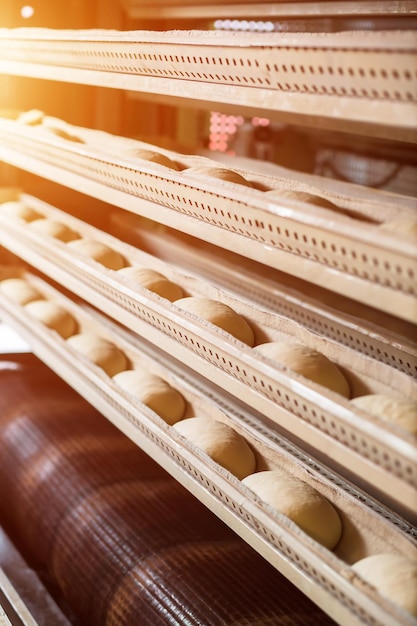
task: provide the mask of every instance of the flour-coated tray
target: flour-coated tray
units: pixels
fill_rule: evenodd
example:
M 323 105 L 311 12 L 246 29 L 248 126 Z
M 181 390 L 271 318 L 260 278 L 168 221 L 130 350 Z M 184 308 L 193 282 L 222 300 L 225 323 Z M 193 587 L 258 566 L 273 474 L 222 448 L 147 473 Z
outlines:
M 25 223 L 1 217 L 0 243 L 47 275 L 125 326 L 154 344 L 263 415 L 280 429 L 299 439 L 374 491 L 383 499 L 394 503 L 414 517 L 417 500 L 417 445 L 415 437 L 399 428 L 357 410 L 343 397 L 270 362 L 253 351 L 250 347 L 209 323 L 181 309 L 173 303 L 120 277 L 118 273 L 108 269 L 88 258 L 77 255 L 63 242 L 38 234 Z M 373 345 L 373 333 L 356 327 L 357 334 L 348 347 L 331 336 L 324 337 L 302 324 L 302 308 L 299 322 L 252 302 L 239 299 L 236 295 L 179 271 L 173 267 L 30 196 L 21 196 L 42 215 L 54 216 L 82 234 L 103 242 L 122 253 L 130 264 L 156 269 L 181 286 L 187 295 L 204 295 L 224 302 L 248 320 L 255 331 L 256 344 L 283 338 L 298 340 L 324 353 L 341 367 L 349 380 L 353 396 L 371 392 L 388 392 L 417 400 L 416 349 L 412 342 L 394 343 L 392 355 L 409 365 L 406 372 L 391 365 L 391 355 L 387 352 L 386 362 L 378 360 L 376 349 L 373 356 L 359 352 L 354 348 L 359 335 L 369 345 Z M 380 336 L 375 345 L 381 340 L 389 351 L 389 337 Z M 341 318 L 338 322 L 340 333 L 345 325 Z
M 71 348 L 64 339 L 28 314 L 24 308 L 3 298 L 0 302 L 1 314 L 30 344 L 34 352 L 146 452 L 160 464 L 340 624 L 391 624 L 412 625 L 417 621 L 385 599 L 353 572 L 350 565 L 363 556 L 384 551 L 393 551 L 417 558 L 416 529 L 406 521 L 318 462 L 262 422 L 257 415 L 236 404 L 232 398 L 170 357 L 81 303 L 69 299 L 42 279 L 22 268 L 9 265 L 1 267 L 1 278 L 22 276 L 39 290 L 45 298 L 58 303 L 75 317 L 80 331 L 91 330 L 116 344 L 128 357 L 130 363 L 162 376 L 185 396 L 189 412 L 197 411 L 229 424 L 245 438 L 255 451 L 259 469 L 281 467 L 313 485 L 334 504 L 342 517 L 343 535 L 340 544 L 331 552 L 310 538 L 285 517 L 260 501 L 235 477 L 185 440 L 152 411 L 125 392 L 99 368 Z
M 180 155 L 139 142 L 99 131 L 76 127 L 45 117 L 46 122 L 31 126 L 6 118 L 0 120 L 0 159 L 36 174 L 215 244 L 265 264 L 415 323 L 417 319 L 417 252 L 414 239 L 380 229 L 381 225 L 399 218 L 416 219 L 416 201 L 408 197 L 349 186 L 341 194 L 327 188 L 325 180 L 317 177 L 317 188 L 290 178 L 286 180 L 248 171 L 238 171 L 252 187 L 215 178 L 189 169 L 195 167 L 217 167 L 217 163 L 207 158 Z M 280 195 L 283 189 L 305 191 L 328 200 L 338 206 L 337 210 L 319 207 Z M 135 156 L 135 150 L 150 149 L 165 155 L 178 165 L 179 171 Z M 81 142 L 58 137 L 55 131 L 80 139 Z
M 209 31 L 143 31 L 23 29 L 2 29 L 0 33 L 0 71 L 7 73 L 175 96 L 182 99 L 225 103 L 263 111 L 286 120 L 299 120 L 300 116 L 311 125 L 320 122 L 343 131 L 358 130 L 362 132 L 409 141 L 416 141 L 415 120 L 415 104 L 417 97 L 413 72 L 416 62 L 416 31 L 359 31 L 324 33 L 260 33 Z

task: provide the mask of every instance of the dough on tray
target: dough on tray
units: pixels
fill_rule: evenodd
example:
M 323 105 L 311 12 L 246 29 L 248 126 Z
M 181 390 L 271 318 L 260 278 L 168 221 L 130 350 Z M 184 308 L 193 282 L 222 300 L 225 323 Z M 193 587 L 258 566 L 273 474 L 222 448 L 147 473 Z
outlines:
M 7 216 L 13 219 L 22 220 L 28 222 L 44 217 L 37 212 L 37 211 L 30 207 L 19 201 L 9 201 L 4 203 L 0 204 L 0 210 L 2 214 Z
M 190 296 L 180 299 L 175 302 L 177 306 L 215 325 L 234 336 L 235 338 L 252 347 L 255 341 L 253 330 L 244 317 L 239 314 L 226 304 L 209 298 L 198 296 Z
M 175 283 L 171 281 L 161 273 L 147 268 L 143 268 L 132 266 L 131 266 L 120 269 L 119 274 L 137 283 L 142 287 L 146 288 L 162 297 L 167 299 L 172 302 L 183 297 L 184 293 L 181 287 Z
M 417 437 L 417 403 L 410 400 L 404 399 L 394 398 L 384 394 L 370 394 L 357 397 L 351 400 L 352 404 L 365 411 L 373 415 L 397 425 Z
M 184 417 L 186 406 L 185 400 L 181 393 L 166 381 L 159 376 L 145 371 L 133 370 L 126 370 L 114 375 L 113 380 L 123 389 L 135 397 L 155 412 L 171 426 Z
M 253 187 L 252 183 L 237 172 L 228 168 L 224 167 L 202 166 L 194 166 L 186 170 L 187 174 L 190 173 L 192 174 L 203 175 L 230 182 L 250 187 Z
M 179 169 L 177 163 L 165 155 L 156 151 L 151 150 L 147 149 L 139 149 L 130 149 L 127 153 L 130 158 L 137 158 L 152 162 L 166 167 L 178 171 Z
M 42 124 L 45 114 L 41 110 L 35 109 L 30 109 L 19 114 L 17 121 L 23 124 L 33 126 Z
M 109 269 L 118 270 L 127 265 L 127 263 L 124 258 L 120 253 L 101 242 L 86 238 L 81 238 L 68 242 L 67 246 L 78 253 L 86 256 L 101 264 Z
M 65 224 L 54 219 L 46 218 L 39 218 L 31 221 L 29 226 L 40 233 L 47 235 L 60 240 L 66 243 L 80 238 L 80 235 Z
M 1 281 L 0 284 L 0 291 L 8 298 L 14 302 L 23 306 L 33 301 L 43 299 L 44 296 L 26 280 L 22 278 L 9 278 Z
M 249 488 L 262 500 L 289 518 L 310 536 L 328 549 L 334 549 L 342 536 L 342 523 L 339 515 L 332 503 L 317 490 L 306 482 L 294 476 L 285 470 L 267 470 L 254 473 L 244 478 L 242 482 Z
M 308 192 L 290 189 L 275 189 L 266 192 L 267 195 L 275 198 L 279 200 L 281 198 L 287 198 L 289 199 L 307 203 L 316 206 L 333 210 L 338 210 L 339 207 L 326 199 Z
M 129 362 L 127 357 L 123 351 L 110 341 L 97 335 L 93 332 L 89 331 L 85 331 L 75 335 L 67 339 L 68 344 L 74 349 L 86 356 L 93 363 L 104 370 L 111 378 L 120 372 L 129 368 Z
M 77 321 L 64 307 L 57 303 L 49 300 L 44 299 L 42 300 L 35 300 L 25 305 L 25 310 L 31 315 L 37 319 L 49 328 L 57 332 L 62 337 L 66 339 L 77 332 Z
M 352 565 L 352 569 L 365 580 L 377 589 L 378 592 L 408 612 L 417 617 L 417 561 L 400 554 L 396 554 L 387 553 L 373 555 L 363 558 Z
M 280 342 L 270 342 L 257 345 L 254 349 L 265 357 L 277 362 L 295 372 L 349 399 L 350 391 L 349 384 L 339 367 L 326 356 L 320 352 L 302 344 L 292 341 L 282 341 Z
M 240 479 L 252 473 L 256 470 L 256 460 L 254 452 L 243 436 L 242 436 L 230 426 L 219 421 L 206 417 L 192 417 L 177 422 L 173 427 L 183 436 L 190 441 L 197 447 L 201 449 L 216 462 Z

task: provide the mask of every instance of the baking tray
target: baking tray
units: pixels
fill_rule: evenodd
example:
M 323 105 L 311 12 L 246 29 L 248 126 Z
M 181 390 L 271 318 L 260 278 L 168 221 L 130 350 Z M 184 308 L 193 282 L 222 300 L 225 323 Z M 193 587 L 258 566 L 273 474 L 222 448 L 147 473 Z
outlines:
M 239 172 L 257 188 L 214 178 L 187 170 L 197 166 L 213 167 L 219 164 L 206 158 L 180 155 L 140 142 L 102 132 L 71 126 L 57 119 L 48 122 L 85 141 L 79 143 L 58 137 L 42 124 L 31 127 L 3 117 L 0 121 L 0 158 L 14 165 L 87 194 L 238 253 L 257 261 L 415 323 L 417 319 L 417 253 L 414 241 L 380 229 L 378 223 L 400 218 L 415 217 L 415 201 L 403 196 L 370 190 L 362 191 L 352 184 L 350 197 L 346 190 L 339 194 L 322 179 L 321 188 L 287 179 L 245 171 Z M 343 207 L 339 212 L 280 197 L 280 192 L 284 187 L 319 195 Z M 181 171 L 176 171 L 165 166 L 132 156 L 132 151 L 143 148 L 159 151 L 179 164 Z M 270 189 L 278 190 L 271 196 Z
M 127 327 L 233 395 L 281 429 L 302 441 L 379 494 L 381 498 L 395 503 L 410 515 L 415 516 L 417 476 L 417 449 L 415 437 L 353 408 L 348 400 L 269 362 L 255 353 L 251 348 L 222 331 L 147 290 L 139 288 L 101 265 L 77 255 L 62 242 L 38 234 L 26 225 L 2 217 L 1 221 L 0 242 L 23 259 Z M 273 305 L 267 309 L 185 273 L 30 196 L 22 195 L 25 200 L 42 214 L 57 218 L 75 230 L 117 249 L 130 263 L 159 271 L 184 288 L 186 294 L 201 295 L 223 301 L 249 320 L 255 331 L 257 343 L 278 338 L 293 338 L 319 350 L 341 366 L 349 379 L 354 395 L 390 390 L 415 400 L 417 396 L 416 367 L 416 346 L 411 341 L 390 341 L 390 337 L 357 326 L 349 347 L 336 339 L 348 331 L 348 322 L 293 304 L 292 311 L 298 311 L 298 321 L 276 312 Z M 358 341 L 374 347 L 373 356 L 357 352 L 356 347 Z M 316 319 L 317 327 L 313 330 L 301 324 L 307 312 Z M 333 326 L 333 332 L 324 337 L 316 331 L 322 325 Z M 407 366 L 405 372 L 392 366 L 393 357 Z M 275 303 L 286 299 L 278 291 Z
M 119 388 L 105 373 L 76 352 L 57 334 L 30 317 L 24 308 L 3 299 L 0 304 L 2 316 L 30 343 L 35 353 L 208 507 L 340 624 L 391 624 L 412 625 L 416 621 L 376 593 L 352 571 L 350 564 L 365 555 L 388 550 L 417 556 L 416 529 L 402 518 L 332 472 L 260 421 L 257 416 L 235 404 L 232 398 L 171 358 L 131 333 L 123 331 L 108 319 L 82 304 L 69 299 L 43 280 L 21 268 L 2 266 L 2 277 L 17 276 L 26 278 L 47 298 L 64 306 L 76 319 L 80 330 L 91 330 L 115 343 L 128 357 L 130 362 L 162 375 L 184 395 L 191 408 L 229 424 L 245 437 L 256 452 L 259 467 L 283 467 L 312 484 L 332 501 L 343 517 L 344 537 L 334 552 L 325 549 L 302 532 L 283 515 L 278 514 L 251 494 L 241 482 L 185 440 L 153 412 Z
M 415 116 L 415 102 L 417 98 L 413 73 L 416 62 L 416 31 L 360 31 L 329 33 L 262 33 L 207 31 L 170 31 L 60 30 L 33 28 L 0 30 L 0 71 L 5 74 L 12 74 L 176 96 L 189 101 L 223 102 L 267 113 L 287 121 L 301 121 L 312 125 L 319 123 L 348 132 L 356 131 L 408 141 L 416 141 Z

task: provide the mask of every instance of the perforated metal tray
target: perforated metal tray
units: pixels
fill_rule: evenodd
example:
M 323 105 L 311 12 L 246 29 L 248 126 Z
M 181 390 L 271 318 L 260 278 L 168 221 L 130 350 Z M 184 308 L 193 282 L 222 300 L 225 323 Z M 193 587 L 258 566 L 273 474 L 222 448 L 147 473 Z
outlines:
M 273 364 L 258 355 L 249 347 L 208 323 L 182 310 L 164 299 L 121 278 L 118 274 L 88 259 L 76 255 L 63 243 L 53 239 L 47 240 L 25 225 L 1 218 L 0 240 L 2 244 L 49 276 L 149 341 L 244 402 L 278 426 L 327 457 L 387 499 L 414 515 L 417 481 L 417 449 L 415 437 L 356 410 L 346 399 Z M 298 322 L 277 312 L 274 307 L 263 309 L 247 300 L 243 301 L 232 294 L 190 277 L 130 246 L 29 196 L 23 196 L 30 205 L 45 215 L 57 218 L 84 235 L 103 242 L 121 252 L 130 263 L 159 270 L 184 288 L 186 293 L 220 299 L 248 319 L 257 330 L 257 343 L 284 337 L 296 339 L 323 352 L 342 367 L 358 395 L 367 390 L 401 392 L 407 397 L 417 399 L 415 372 L 417 360 L 416 347 L 410 342 L 391 341 L 389 337 L 356 326 L 349 345 L 348 325 L 342 317 L 335 319 L 308 308 L 292 304 L 291 311 L 297 311 Z M 307 311 L 317 326 L 326 324 L 333 328 L 322 338 L 311 326 L 302 323 Z M 358 341 L 366 343 L 372 356 L 360 353 L 355 349 Z M 393 359 L 406 365 L 406 371 L 392 366 Z
M 61 304 L 75 317 L 82 331 L 90 329 L 113 342 L 126 353 L 130 361 L 164 374 L 192 403 L 197 402 L 200 410 L 233 426 L 254 447 L 259 461 L 269 467 L 282 466 L 315 486 L 335 504 L 342 516 L 344 524 L 344 538 L 334 553 L 323 548 L 307 536 L 285 517 L 260 501 L 233 476 L 180 436 L 153 412 L 124 392 L 101 370 L 70 348 L 61 337 L 35 320 L 21 307 L 3 298 L 0 302 L 1 313 L 31 345 L 35 353 L 197 497 L 324 610 L 340 624 L 399 625 L 413 625 L 415 621 L 377 593 L 354 573 L 349 565 L 365 554 L 372 554 L 386 549 L 410 555 L 417 554 L 416 530 L 403 519 L 365 494 L 273 431 L 256 416 L 235 405 L 231 398 L 167 356 L 128 331 L 124 331 L 96 312 L 71 300 L 36 276 L 9 266 L 1 269 L 2 277 L 19 275 L 25 277 L 49 299 Z
M 416 64 L 416 33 L 412 31 L 317 33 L 251 33 L 211 31 L 170 31 L 166 32 L 90 30 L 73 31 L 40 29 L 2 29 L 0 39 L 0 72 L 163 94 L 200 101 L 223 102 L 265 111 L 282 119 L 302 121 L 311 125 L 322 123 L 349 132 L 353 130 L 410 141 L 416 141 L 415 116 L 416 91 L 413 71 Z
M 306 191 L 306 185 L 249 172 L 241 172 L 257 189 L 186 171 L 196 165 L 214 166 L 210 159 L 183 156 L 165 151 L 182 169 L 178 171 L 132 156 L 130 151 L 150 145 L 101 132 L 56 123 L 86 141 L 82 144 L 59 138 L 42 126 L 29 127 L 3 118 L 0 122 L 0 157 L 12 164 L 75 189 L 167 225 L 291 274 L 413 322 L 417 322 L 417 252 L 413 241 L 379 230 L 374 223 L 380 208 L 381 220 L 415 215 L 409 199 L 393 194 L 365 192 L 363 198 L 352 185 L 352 197 L 328 191 L 324 182 L 320 194 L 345 208 L 338 211 L 328 210 L 280 197 L 279 190 L 286 187 Z M 264 189 L 276 189 L 277 193 L 272 196 Z M 310 192 L 317 195 L 318 189 L 310 187 Z M 355 219 L 347 211 L 364 219 Z

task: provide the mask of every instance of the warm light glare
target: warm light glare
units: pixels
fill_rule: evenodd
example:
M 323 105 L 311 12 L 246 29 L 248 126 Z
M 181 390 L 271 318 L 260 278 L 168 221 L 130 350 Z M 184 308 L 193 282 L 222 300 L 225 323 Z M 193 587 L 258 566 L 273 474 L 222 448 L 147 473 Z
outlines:
M 32 6 L 28 5 L 24 5 L 21 9 L 20 13 L 22 18 L 27 19 L 33 16 L 34 12 L 34 8 Z

